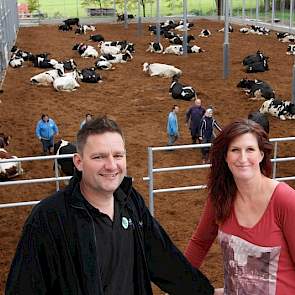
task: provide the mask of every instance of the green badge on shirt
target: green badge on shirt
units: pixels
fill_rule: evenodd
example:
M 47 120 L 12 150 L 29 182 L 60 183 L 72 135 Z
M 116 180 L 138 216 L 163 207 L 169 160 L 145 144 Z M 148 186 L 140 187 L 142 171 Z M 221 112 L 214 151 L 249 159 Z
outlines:
M 124 229 L 128 229 L 128 227 L 129 223 L 127 218 L 126 217 L 122 217 L 122 226 Z

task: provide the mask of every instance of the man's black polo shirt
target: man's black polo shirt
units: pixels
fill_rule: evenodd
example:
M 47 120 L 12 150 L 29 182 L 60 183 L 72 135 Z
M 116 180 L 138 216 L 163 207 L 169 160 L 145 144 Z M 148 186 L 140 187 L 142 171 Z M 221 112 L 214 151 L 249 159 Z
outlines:
M 117 195 L 114 199 L 114 217 L 113 222 L 107 214 L 102 213 L 85 200 L 86 207 L 93 218 L 95 227 L 97 259 L 103 287 L 105 295 L 134 295 L 134 227 L 129 216 L 127 211 L 124 207 L 124 200 Z

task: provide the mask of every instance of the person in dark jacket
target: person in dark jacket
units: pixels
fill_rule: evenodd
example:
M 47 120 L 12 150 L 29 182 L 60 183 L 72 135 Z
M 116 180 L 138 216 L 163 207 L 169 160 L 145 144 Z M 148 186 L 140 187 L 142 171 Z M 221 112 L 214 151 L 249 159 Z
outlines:
M 173 243 L 159 223 L 152 217 L 141 196 L 132 185 L 132 179 L 126 176 L 126 157 L 125 144 L 122 132 L 116 122 L 106 117 L 94 119 L 80 129 L 77 135 L 77 152 L 72 159 L 77 170 L 66 188 L 43 200 L 34 207 L 24 226 L 11 267 L 6 284 L 6 295 L 48 294 L 95 295 L 152 295 L 151 281 L 167 293 L 180 295 L 205 295 L 214 294 L 214 289 L 206 277 L 197 269 L 193 267 Z
M 213 117 L 213 110 L 210 106 L 206 111 L 201 121 L 200 130 L 199 140 L 204 144 L 205 143 L 212 143 L 213 140 L 215 136 L 214 132 L 214 128 L 215 128 L 220 131 L 221 131 L 221 127 Z M 202 149 L 201 147 L 202 157 L 202 163 L 204 164 L 208 163 L 209 156 L 209 152 L 210 148 L 208 147 L 203 147 Z
M 194 102 L 194 105 L 189 108 L 186 113 L 186 124 L 189 124 L 189 128 L 191 133 L 192 143 L 192 144 L 196 144 L 197 139 L 199 139 L 200 124 L 205 113 L 205 109 L 203 108 L 201 103 L 201 99 L 196 98 Z M 200 140 L 199 143 L 201 143 Z

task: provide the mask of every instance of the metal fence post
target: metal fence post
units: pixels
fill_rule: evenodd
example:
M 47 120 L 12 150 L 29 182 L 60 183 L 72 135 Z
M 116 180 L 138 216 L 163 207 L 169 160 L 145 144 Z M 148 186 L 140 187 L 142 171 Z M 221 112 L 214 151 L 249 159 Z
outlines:
M 273 159 L 275 160 L 277 157 L 278 146 L 278 142 L 276 141 L 274 145 L 274 155 Z M 277 165 L 276 161 L 274 161 L 272 174 L 272 178 L 275 179 L 276 177 L 276 169 Z
M 54 159 L 55 176 L 56 178 L 59 177 L 58 164 L 57 159 Z M 60 187 L 59 186 L 59 180 L 56 180 L 56 191 L 59 191 Z
M 149 180 L 148 184 L 149 196 L 149 209 L 152 216 L 154 216 L 154 203 L 153 186 L 153 152 L 151 147 L 148 147 L 148 176 Z

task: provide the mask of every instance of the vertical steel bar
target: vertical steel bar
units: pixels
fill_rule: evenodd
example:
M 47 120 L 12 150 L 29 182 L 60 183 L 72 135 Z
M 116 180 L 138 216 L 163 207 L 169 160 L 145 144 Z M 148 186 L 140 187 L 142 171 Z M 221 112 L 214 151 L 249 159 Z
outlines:
M 149 209 L 152 216 L 154 216 L 154 202 L 153 185 L 153 152 L 151 147 L 148 147 L 148 175 L 149 179 L 148 181 L 149 199 Z

